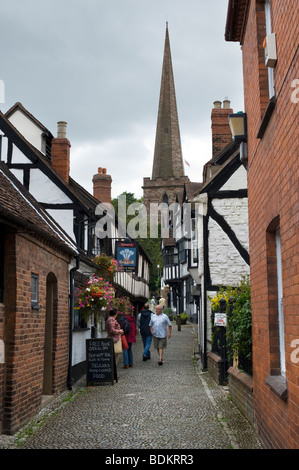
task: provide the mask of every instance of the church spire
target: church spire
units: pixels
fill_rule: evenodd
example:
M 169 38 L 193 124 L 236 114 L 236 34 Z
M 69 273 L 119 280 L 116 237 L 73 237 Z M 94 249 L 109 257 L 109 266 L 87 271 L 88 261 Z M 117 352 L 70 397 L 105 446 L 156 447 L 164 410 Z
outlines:
M 178 117 L 175 90 L 171 54 L 168 27 L 168 21 L 166 24 L 166 31 L 163 62 L 161 83 L 160 96 L 156 134 L 154 157 L 152 175 L 152 179 L 163 178 L 179 178 L 184 177 L 184 170 Z

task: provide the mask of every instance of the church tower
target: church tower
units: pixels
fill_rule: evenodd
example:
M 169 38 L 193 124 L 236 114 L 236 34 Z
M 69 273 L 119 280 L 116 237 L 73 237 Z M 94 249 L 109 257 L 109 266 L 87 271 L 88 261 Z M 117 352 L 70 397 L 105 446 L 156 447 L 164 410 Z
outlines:
M 178 116 L 173 73 L 168 26 L 166 23 L 166 31 L 162 72 L 160 95 L 155 144 L 152 177 L 145 177 L 143 184 L 143 196 L 145 205 L 148 211 L 151 203 L 157 203 L 166 202 L 170 204 L 174 202 L 182 203 L 184 184 L 190 180 L 184 173 L 184 169 Z

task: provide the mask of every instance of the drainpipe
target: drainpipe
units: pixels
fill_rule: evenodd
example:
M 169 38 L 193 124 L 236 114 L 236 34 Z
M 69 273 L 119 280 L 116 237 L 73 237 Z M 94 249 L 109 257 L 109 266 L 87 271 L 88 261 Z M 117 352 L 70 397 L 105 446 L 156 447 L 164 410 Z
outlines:
M 80 257 L 75 255 L 76 263 L 75 267 L 71 268 L 70 273 L 70 278 L 69 311 L 69 356 L 68 367 L 67 384 L 67 388 L 72 391 L 72 377 L 71 373 L 72 363 L 72 357 L 73 335 L 73 318 L 74 298 L 74 294 L 73 296 L 74 288 L 73 282 L 74 278 L 74 274 L 79 268 L 80 261 Z

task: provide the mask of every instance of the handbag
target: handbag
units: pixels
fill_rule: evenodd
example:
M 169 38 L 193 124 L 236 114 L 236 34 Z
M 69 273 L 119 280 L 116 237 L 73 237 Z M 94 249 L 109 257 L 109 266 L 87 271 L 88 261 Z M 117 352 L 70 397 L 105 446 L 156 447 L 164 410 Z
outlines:
M 121 354 L 122 352 L 122 343 L 121 338 L 120 336 L 118 340 L 115 344 L 114 342 L 114 350 L 115 354 Z
M 121 336 L 122 346 L 122 350 L 126 350 L 129 349 L 129 348 L 126 337 L 127 336 L 123 335 Z

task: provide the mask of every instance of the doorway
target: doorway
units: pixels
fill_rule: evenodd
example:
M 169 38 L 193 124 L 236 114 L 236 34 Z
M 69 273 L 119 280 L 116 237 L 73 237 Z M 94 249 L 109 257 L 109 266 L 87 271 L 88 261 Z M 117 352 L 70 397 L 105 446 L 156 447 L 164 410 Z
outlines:
M 44 362 L 43 385 L 43 396 L 49 396 L 53 394 L 53 352 L 54 330 L 54 319 L 56 318 L 57 302 L 57 281 L 56 277 L 53 273 L 49 273 L 47 277 L 46 290 L 46 317 L 45 326 L 44 349 Z

